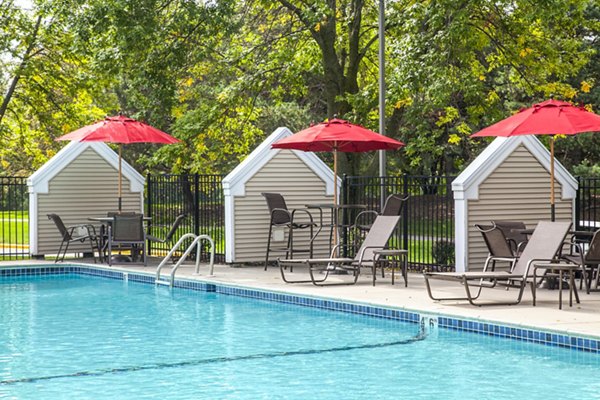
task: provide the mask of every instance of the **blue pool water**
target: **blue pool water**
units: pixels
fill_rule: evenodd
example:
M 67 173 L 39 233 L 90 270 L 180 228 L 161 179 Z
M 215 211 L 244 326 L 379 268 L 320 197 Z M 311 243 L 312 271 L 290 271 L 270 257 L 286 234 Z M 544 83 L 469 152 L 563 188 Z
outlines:
M 0 278 L 0 399 L 385 399 L 486 399 L 491 398 L 566 399 L 600 399 L 600 355 L 482 335 L 442 329 L 424 338 L 415 324 L 212 293 L 157 287 L 151 285 L 71 274 Z

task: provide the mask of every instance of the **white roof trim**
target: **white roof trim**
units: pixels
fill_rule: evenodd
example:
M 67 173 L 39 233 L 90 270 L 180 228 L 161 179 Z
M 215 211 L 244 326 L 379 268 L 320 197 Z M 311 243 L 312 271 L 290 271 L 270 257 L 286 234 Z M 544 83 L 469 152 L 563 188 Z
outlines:
M 245 195 L 245 183 L 251 178 L 270 161 L 273 157 L 279 153 L 283 149 L 272 149 L 271 145 L 275 142 L 281 139 L 292 135 L 292 131 L 285 127 L 278 128 L 249 155 L 224 178 L 222 183 L 225 196 L 241 196 Z M 333 195 L 334 184 L 333 171 L 314 153 L 295 150 L 291 150 L 321 179 L 326 183 L 326 195 Z M 338 187 L 341 183 L 341 178 L 337 177 Z
M 53 157 L 27 179 L 30 194 L 31 193 L 48 193 L 48 182 L 81 154 L 85 149 L 91 148 L 118 171 L 119 156 L 106 144 L 102 142 L 80 142 L 72 141 L 65 146 Z M 124 159 L 122 162 L 122 170 L 123 178 L 131 181 L 131 192 L 143 192 L 146 179 L 129 164 Z
M 452 183 L 452 187 L 455 199 L 478 199 L 478 191 L 479 187 L 499 165 L 501 165 L 510 154 L 520 145 L 525 146 L 547 171 L 550 171 L 550 153 L 546 147 L 533 135 L 523 135 L 508 138 L 504 137 L 498 137 L 471 163 L 465 169 Z M 562 199 L 575 198 L 578 184 L 576 180 L 562 165 L 559 161 L 555 159 L 554 166 L 555 179 L 562 185 Z

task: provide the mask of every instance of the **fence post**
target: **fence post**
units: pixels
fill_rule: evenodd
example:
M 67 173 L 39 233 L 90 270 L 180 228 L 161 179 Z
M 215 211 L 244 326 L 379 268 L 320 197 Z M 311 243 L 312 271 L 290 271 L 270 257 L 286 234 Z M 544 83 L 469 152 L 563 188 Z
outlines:
M 153 183 L 152 180 L 152 176 L 148 172 L 146 179 L 147 183 L 146 188 L 146 213 L 149 217 L 153 215 L 152 188 Z M 148 255 L 152 255 L 152 241 L 147 241 L 148 251 Z M 152 222 L 150 220 L 149 224 L 151 229 Z
M 581 209 L 580 204 L 583 190 L 581 189 L 582 183 L 581 177 L 578 176 L 576 179 L 577 179 L 577 184 L 578 184 L 577 188 L 575 206 L 575 220 L 576 224 L 575 228 L 576 230 L 580 230 L 581 226 L 580 221 L 581 221 L 581 217 L 580 213 Z
M 406 204 L 402 209 L 402 230 L 403 242 L 402 249 L 408 249 L 408 208 Z M 408 175 L 405 173 L 403 176 L 403 193 L 404 195 L 408 194 L 409 190 L 408 181 Z M 410 198 L 406 201 L 411 201 Z
M 200 235 L 200 191 L 199 174 L 195 172 L 194 177 L 194 217 L 193 215 L 194 223 L 194 231 L 195 235 Z

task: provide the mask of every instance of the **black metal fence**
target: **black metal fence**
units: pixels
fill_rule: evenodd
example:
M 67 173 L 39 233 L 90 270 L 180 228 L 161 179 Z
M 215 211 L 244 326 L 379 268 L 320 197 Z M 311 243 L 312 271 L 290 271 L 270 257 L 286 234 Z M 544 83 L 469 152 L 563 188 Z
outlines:
M 152 222 L 149 228 L 152 235 L 159 237 L 163 236 L 178 215 L 185 213 L 187 216 L 180 228 L 180 234 L 175 234 L 175 241 L 184 233 L 205 234 L 210 236 L 215 242 L 215 262 L 225 262 L 225 240 L 224 201 L 221 175 L 196 175 L 151 175 L 147 176 L 146 199 L 146 214 L 152 217 Z M 152 243 L 149 249 L 149 255 L 164 254 L 170 250 L 172 244 L 160 244 Z M 203 240 L 201 258 L 207 261 L 209 253 L 208 243 Z M 185 245 L 181 247 L 182 251 L 186 250 Z
M 449 270 L 454 268 L 454 203 L 451 188 L 452 176 L 414 176 L 405 175 L 384 177 L 344 176 L 342 193 L 344 203 L 365 204 L 369 209 L 380 211 L 382 200 L 390 194 L 407 194 L 411 196 L 404 205 L 401 226 L 396 230 L 395 238 L 401 247 L 409 250 L 409 269 L 421 271 L 425 269 Z
M 12 260 L 30 257 L 29 250 L 29 199 L 28 190 L 25 177 L 4 177 L 0 176 L 0 260 Z
M 595 230 L 600 228 L 600 178 L 595 177 L 589 178 L 577 177 L 578 189 L 575 207 L 576 223 L 576 230 Z
M 454 204 L 451 186 L 453 176 L 412 176 L 405 175 L 388 177 L 344 176 L 342 190 L 342 201 L 346 203 L 365 204 L 370 209 L 379 211 L 381 207 L 381 198 L 393 193 L 411 194 L 405 206 L 401 225 L 398 229 L 395 237 L 401 247 L 409 250 L 409 265 L 412 270 L 435 269 L 445 270 L 453 268 L 454 256 Z M 188 215 L 181 229 L 181 233 L 188 232 L 211 235 L 216 244 L 216 261 L 224 263 L 225 243 L 224 201 L 221 175 L 150 175 L 147 179 L 146 202 L 146 214 L 152 216 L 151 234 L 161 237 L 166 233 L 160 227 L 172 224 L 178 214 L 184 213 Z M 25 177 L 0 177 L 0 260 L 11 260 L 29 257 L 29 195 Z M 578 230 L 588 229 L 593 230 L 600 228 L 600 178 L 586 178 L 578 177 L 579 187 L 576 200 L 575 221 Z M 148 253 L 157 255 L 168 251 L 168 245 L 153 244 Z M 203 247 L 201 255 L 205 260 L 208 256 L 208 249 Z

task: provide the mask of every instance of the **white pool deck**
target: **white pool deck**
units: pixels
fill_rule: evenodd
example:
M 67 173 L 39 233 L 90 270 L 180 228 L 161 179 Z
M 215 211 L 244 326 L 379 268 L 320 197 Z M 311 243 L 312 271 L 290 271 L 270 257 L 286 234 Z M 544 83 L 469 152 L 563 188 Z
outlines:
M 317 287 L 310 283 L 289 284 L 282 281 L 278 267 L 271 267 L 265 272 L 262 266 L 250 266 L 236 267 L 215 264 L 213 276 L 209 276 L 209 266 L 201 263 L 199 276 L 194 274 L 195 265 L 187 262 L 178 269 L 176 278 L 191 279 L 263 290 L 377 305 L 436 315 L 443 315 L 529 328 L 578 335 L 600 339 L 600 292 L 593 292 L 588 295 L 583 289 L 579 292 L 581 304 L 573 303 L 573 308 L 568 305 L 568 290 L 563 290 L 563 310 L 558 309 L 558 290 L 537 289 L 537 305 L 533 307 L 531 291 L 527 288 L 520 304 L 511 306 L 492 306 L 476 307 L 471 305 L 466 301 L 433 301 L 428 296 L 422 275 L 418 273 L 409 273 L 407 288 L 398 272 L 395 278 L 395 285 L 391 285 L 390 273 L 384 278 L 378 276 L 376 286 L 372 286 L 372 276 L 366 269 L 361 275 L 356 285 L 342 286 Z M 494 288 L 485 290 L 480 300 L 489 300 L 516 299 L 517 289 Z M 463 287 L 458 283 L 435 280 L 431 283 L 442 293 L 448 296 L 465 294 Z M 109 267 L 113 269 L 148 273 L 154 276 L 159 260 L 150 260 L 149 266 L 120 264 Z M 16 262 L 0 262 L 0 268 L 29 265 L 56 264 L 46 261 L 29 260 Z M 292 276 L 300 278 L 308 278 L 308 272 L 296 267 Z M 163 269 L 163 275 L 169 275 L 171 263 Z M 330 280 L 348 279 L 350 277 L 332 276 Z M 96 267 L 109 268 L 107 265 L 95 264 Z

